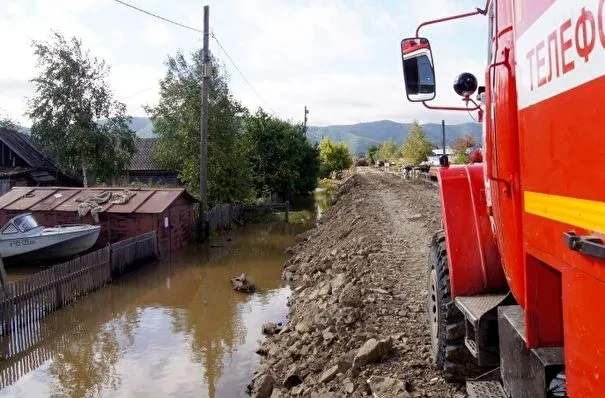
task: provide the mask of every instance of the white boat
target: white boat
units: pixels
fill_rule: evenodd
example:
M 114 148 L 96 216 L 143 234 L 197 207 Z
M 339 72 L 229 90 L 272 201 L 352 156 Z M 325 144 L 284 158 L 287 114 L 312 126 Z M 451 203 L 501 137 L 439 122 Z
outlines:
M 4 225 L 0 231 L 0 255 L 2 259 L 10 262 L 19 261 L 28 261 L 51 260 L 70 257 L 87 250 L 95 244 L 100 232 L 100 226 L 85 224 L 79 224 L 49 227 L 42 226 L 31 213 L 24 213 L 13 218 Z

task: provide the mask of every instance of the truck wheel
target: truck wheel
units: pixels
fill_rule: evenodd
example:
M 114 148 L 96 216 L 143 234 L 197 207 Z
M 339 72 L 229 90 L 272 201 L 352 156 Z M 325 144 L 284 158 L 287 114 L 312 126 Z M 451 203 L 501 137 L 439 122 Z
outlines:
M 480 371 L 475 359 L 467 349 L 464 342 L 465 334 L 464 316 L 456 306 L 451 297 L 450 283 L 445 236 L 444 231 L 439 231 L 432 238 L 429 255 L 428 296 L 428 310 L 433 360 L 439 370 L 443 372 L 444 379 L 451 381 L 462 381 L 468 377 L 478 376 Z

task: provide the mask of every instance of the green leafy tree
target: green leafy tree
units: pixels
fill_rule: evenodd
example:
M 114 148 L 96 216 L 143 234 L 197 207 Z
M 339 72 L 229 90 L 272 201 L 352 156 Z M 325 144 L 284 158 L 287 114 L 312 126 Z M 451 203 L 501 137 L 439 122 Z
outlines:
M 118 176 L 128 165 L 135 150 L 135 132 L 128 127 L 131 119 L 127 114 L 125 104 L 115 100 L 106 80 L 111 69 L 104 61 L 90 55 L 89 51 L 83 48 L 81 40 L 74 37 L 68 40 L 58 33 L 52 32 L 52 41 L 33 41 L 33 46 L 39 72 L 38 77 L 32 79 L 36 91 L 35 96 L 29 99 L 26 115 L 32 120 L 31 132 L 33 137 L 39 140 L 48 152 L 53 155 L 64 169 L 70 172 L 82 171 L 84 186 L 88 185 L 89 174 L 102 181 Z
M 389 140 L 382 142 L 379 146 L 378 154 L 378 158 L 383 160 L 392 161 L 399 157 L 399 153 L 398 148 L 396 143 L 393 139 L 389 139 Z
M 321 168 L 320 168 L 322 177 L 326 177 L 332 172 L 342 171 L 348 168 L 353 164 L 353 160 L 346 143 L 342 142 L 334 143 L 326 137 L 323 137 L 319 144 Z
M 166 63 L 168 69 L 164 77 L 160 82 L 160 99 L 156 106 L 145 108 L 151 118 L 158 139 L 153 157 L 162 167 L 178 171 L 180 179 L 185 183 L 188 190 L 198 197 L 200 188 L 200 109 L 201 88 L 199 83 L 202 79 L 203 67 L 201 60 L 201 49 L 191 54 L 191 61 L 187 61 L 183 52 L 178 52 L 175 57 L 170 56 Z M 208 169 L 207 191 L 209 208 L 219 203 L 241 203 L 251 201 L 254 197 L 252 168 L 247 159 L 247 150 L 245 146 L 243 125 L 247 110 L 235 100 L 228 86 L 228 77 L 213 57 L 211 63 L 212 74 L 209 80 L 209 108 Z
M 368 148 L 367 153 L 368 151 L 368 157 L 371 164 L 376 163 L 376 162 L 378 159 L 378 153 L 379 149 L 378 145 L 372 145 Z
M 412 164 L 417 165 L 426 160 L 429 155 L 431 155 L 434 145 L 426 136 L 422 128 L 417 121 L 414 121 L 409 133 L 404 142 L 401 149 L 401 153 L 402 157 Z
M 307 140 L 302 130 L 302 126 L 297 126 L 273 116 L 269 115 L 260 107 L 255 114 L 248 117 L 244 121 L 249 163 L 253 166 L 255 188 L 258 196 L 265 197 L 272 193 L 280 194 L 287 199 L 294 195 L 306 193 L 316 189 L 319 170 L 319 150 Z

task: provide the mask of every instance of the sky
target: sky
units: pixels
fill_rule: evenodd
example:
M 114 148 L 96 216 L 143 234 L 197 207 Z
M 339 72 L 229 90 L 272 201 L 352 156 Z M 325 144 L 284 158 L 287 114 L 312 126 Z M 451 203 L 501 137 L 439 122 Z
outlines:
M 309 109 L 308 124 L 318 126 L 355 123 L 378 120 L 433 122 L 459 123 L 473 121 L 467 112 L 428 111 L 419 103 L 409 103 L 405 96 L 400 47 L 402 38 L 414 36 L 417 25 L 423 21 L 468 11 L 485 5 L 484 0 L 309 0 L 303 1 L 283 0 L 123 0 L 133 5 L 194 28 L 202 29 L 202 6 L 208 4 L 210 11 L 210 28 L 245 77 L 240 74 L 214 39 L 210 38 L 210 50 L 226 67 L 234 96 L 253 112 L 260 106 L 280 117 L 296 123 L 303 121 L 305 104 Z M 116 99 L 126 103 L 131 116 L 146 116 L 142 105 L 155 105 L 158 100 L 158 83 L 165 73 L 167 58 L 181 51 L 189 57 L 202 43 L 201 34 L 170 24 L 127 7 L 113 0 L 2 0 L 0 7 L 0 53 L 4 55 L 0 67 L 0 111 L 24 126 L 32 124 L 24 115 L 28 97 L 34 96 L 34 85 L 29 81 L 37 75 L 36 60 L 31 46 L 32 40 L 46 40 L 53 29 L 68 37 L 77 36 L 92 55 L 102 58 L 111 65 L 109 81 Z M 430 39 L 436 70 L 437 96 L 432 105 L 459 105 L 461 101 L 452 90 L 453 79 L 461 72 L 472 72 L 483 85 L 487 46 L 486 17 L 477 16 L 423 28 L 421 35 Z

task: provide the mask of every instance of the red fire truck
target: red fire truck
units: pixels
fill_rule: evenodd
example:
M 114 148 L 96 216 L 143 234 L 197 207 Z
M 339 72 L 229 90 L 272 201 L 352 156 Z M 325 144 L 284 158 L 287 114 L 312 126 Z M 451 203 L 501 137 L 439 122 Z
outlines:
M 601 119 L 605 113 L 605 0 L 488 0 L 484 8 L 419 24 L 415 36 L 402 41 L 401 50 L 407 99 L 436 110 L 476 112 L 484 126 L 482 162 L 468 165 L 443 164 L 437 169 L 444 227 L 432 237 L 428 273 L 428 318 L 435 362 L 447 379 L 465 379 L 470 397 L 567 397 L 578 398 L 605 397 L 605 304 L 605 241 L 605 169 L 596 160 L 605 158 L 605 146 L 601 141 Z M 419 34 L 428 25 L 469 17 L 487 17 L 488 61 L 481 77 L 483 87 L 471 73 L 463 73 L 455 80 L 454 89 L 463 99 L 459 106 L 437 106 L 429 102 L 435 98 L 435 77 L 429 40 Z M 422 57 L 412 57 L 408 50 L 424 42 Z

